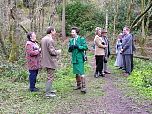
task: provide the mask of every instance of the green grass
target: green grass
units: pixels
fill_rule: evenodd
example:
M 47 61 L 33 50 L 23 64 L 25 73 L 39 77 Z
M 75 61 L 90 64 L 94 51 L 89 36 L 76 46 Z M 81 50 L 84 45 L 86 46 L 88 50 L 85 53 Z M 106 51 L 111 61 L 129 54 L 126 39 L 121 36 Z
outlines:
M 112 59 L 109 61 L 109 65 L 112 70 L 113 74 L 114 74 L 113 77 L 115 77 L 115 84 L 126 97 L 129 97 L 133 99 L 133 101 L 139 104 L 148 104 L 152 103 L 152 86 L 149 85 L 151 85 L 152 77 L 152 65 L 151 61 L 145 61 L 138 59 L 134 59 L 134 69 L 132 73 L 129 77 L 124 77 L 122 71 L 117 69 L 118 68 L 114 67 L 114 59 Z
M 45 84 L 47 76 L 46 71 L 42 70 L 40 72 L 38 76 L 38 80 L 36 85 L 39 89 L 40 87 L 40 92 L 32 93 L 28 91 L 28 74 L 24 68 L 20 68 L 17 66 L 12 68 L 10 64 L 9 66 L 10 70 L 4 72 L 6 73 L 2 73 L 0 79 L 0 113 L 4 114 L 13 113 L 27 113 L 33 114 L 38 113 L 43 114 L 47 113 L 54 114 L 59 110 L 60 112 L 65 111 L 65 112 L 70 111 L 75 107 L 73 106 L 78 106 L 80 105 L 82 109 L 87 108 L 86 106 L 82 106 L 82 101 L 89 101 L 93 99 L 97 99 L 101 97 L 105 94 L 101 88 L 104 84 L 105 83 L 102 78 L 97 79 L 93 78 L 93 71 L 87 61 L 85 64 L 85 69 L 87 77 L 87 84 L 88 92 L 85 96 L 79 91 L 75 91 L 74 92 L 73 87 L 75 84 L 75 77 L 73 73 L 72 72 L 72 67 L 70 63 L 68 63 L 64 66 L 63 67 L 58 69 L 55 74 L 56 75 L 54 83 L 54 87 L 57 91 L 57 97 L 49 99 L 45 97 Z M 137 59 L 135 59 L 135 66 L 133 74 L 127 78 L 123 76 L 122 75 L 122 71 L 117 69 L 114 65 L 114 59 L 110 59 L 109 64 L 110 68 L 112 71 L 113 83 L 122 91 L 125 96 L 133 98 L 134 101 L 140 104 L 142 103 L 149 102 L 152 100 L 152 95 L 151 93 L 152 91 L 150 86 L 146 86 L 148 81 L 139 81 L 149 75 L 144 75 L 151 71 L 150 67 L 151 63 L 147 61 L 147 62 L 142 61 Z M 92 59 L 93 55 L 94 54 L 88 53 L 88 60 Z M 136 73 L 139 74 L 139 68 L 143 75 L 135 75 Z M 17 78 L 22 76 L 23 73 L 24 78 L 19 79 Z
M 4 76 L 4 75 L 0 77 L 0 84 L 1 82 L 0 89 L 0 113 L 4 114 L 13 113 L 22 113 L 33 114 L 38 113 L 42 114 L 49 113 L 53 114 L 59 109 L 64 106 L 64 109 L 69 110 L 70 110 L 71 105 L 77 105 L 81 104 L 81 101 L 85 101 L 85 100 L 93 98 L 102 96 L 104 95 L 102 89 L 101 91 L 101 86 L 104 82 L 101 80 L 92 80 L 92 76 L 90 75 L 91 69 L 91 68 L 87 61 L 85 64 L 85 69 L 88 81 L 89 81 L 87 85 L 89 89 L 88 93 L 86 95 L 82 95 L 80 91 L 74 91 L 73 88 L 75 84 L 75 77 L 73 73 L 72 72 L 72 68 L 70 64 L 69 63 L 65 66 L 61 68 L 58 69 L 55 74 L 55 80 L 53 84 L 53 86 L 57 91 L 57 97 L 49 99 L 45 97 L 45 84 L 47 76 L 46 71 L 42 70 L 39 73 L 36 85 L 39 89 L 40 87 L 40 92 L 38 92 L 32 93 L 28 91 L 28 73 L 19 72 L 24 69 L 22 68 L 18 68 L 15 70 L 10 69 L 10 71 L 7 71 L 3 74 L 7 74 L 7 76 Z M 25 74 L 27 75 L 25 79 L 18 80 L 18 76 L 22 75 L 22 74 L 23 73 L 24 76 Z M 89 54 L 89 58 L 91 58 L 90 56 Z

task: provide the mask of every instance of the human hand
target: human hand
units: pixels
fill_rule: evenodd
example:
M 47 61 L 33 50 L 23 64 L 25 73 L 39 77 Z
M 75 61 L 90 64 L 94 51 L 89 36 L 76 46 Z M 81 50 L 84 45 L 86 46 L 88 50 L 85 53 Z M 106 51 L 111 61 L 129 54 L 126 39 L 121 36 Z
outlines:
M 122 52 L 123 52 L 123 49 L 119 50 Z
M 59 49 L 58 51 L 57 49 L 57 54 L 61 54 L 61 49 Z
M 41 48 L 39 48 L 39 52 L 41 52 Z
M 104 41 L 103 43 L 102 41 L 102 45 L 105 45 Z
M 78 49 L 78 45 L 76 44 L 77 45 L 73 45 L 74 50 L 75 49 Z
M 105 48 L 109 47 L 107 46 L 109 45 L 104 45 Z

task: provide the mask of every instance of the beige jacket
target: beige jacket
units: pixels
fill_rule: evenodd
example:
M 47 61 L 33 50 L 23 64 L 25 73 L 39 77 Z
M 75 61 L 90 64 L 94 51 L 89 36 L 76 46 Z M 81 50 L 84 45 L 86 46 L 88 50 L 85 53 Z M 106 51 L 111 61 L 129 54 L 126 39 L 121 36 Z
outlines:
M 41 46 L 42 50 L 41 51 L 42 55 L 41 60 L 41 64 L 43 68 L 49 68 L 56 69 L 57 65 L 57 58 L 58 52 L 55 48 L 54 40 L 53 40 L 51 36 L 47 35 L 43 38 L 42 38 L 41 42 Z
M 102 42 L 101 38 L 97 35 L 96 35 L 94 40 L 95 46 L 95 55 L 105 55 L 105 53 L 104 49 L 106 46 L 102 44 Z

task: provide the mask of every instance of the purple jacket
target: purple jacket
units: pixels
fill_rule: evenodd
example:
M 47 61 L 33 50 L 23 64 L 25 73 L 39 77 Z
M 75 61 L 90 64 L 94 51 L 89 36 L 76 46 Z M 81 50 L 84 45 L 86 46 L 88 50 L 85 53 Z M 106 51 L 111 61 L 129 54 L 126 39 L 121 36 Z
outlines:
M 27 41 L 26 44 L 25 48 L 26 50 L 26 54 L 27 66 L 29 70 L 36 70 L 40 68 L 40 53 L 39 49 L 40 49 L 37 43 L 31 42 L 32 41 Z

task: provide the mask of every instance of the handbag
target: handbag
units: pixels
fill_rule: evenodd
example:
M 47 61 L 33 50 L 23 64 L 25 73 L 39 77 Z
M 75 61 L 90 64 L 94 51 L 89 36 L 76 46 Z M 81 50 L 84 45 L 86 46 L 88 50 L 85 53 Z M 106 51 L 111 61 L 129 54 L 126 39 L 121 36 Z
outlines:
M 86 61 L 88 60 L 87 56 L 86 51 L 84 51 L 83 56 L 83 60 Z
M 107 57 L 104 57 L 104 63 L 107 63 Z

